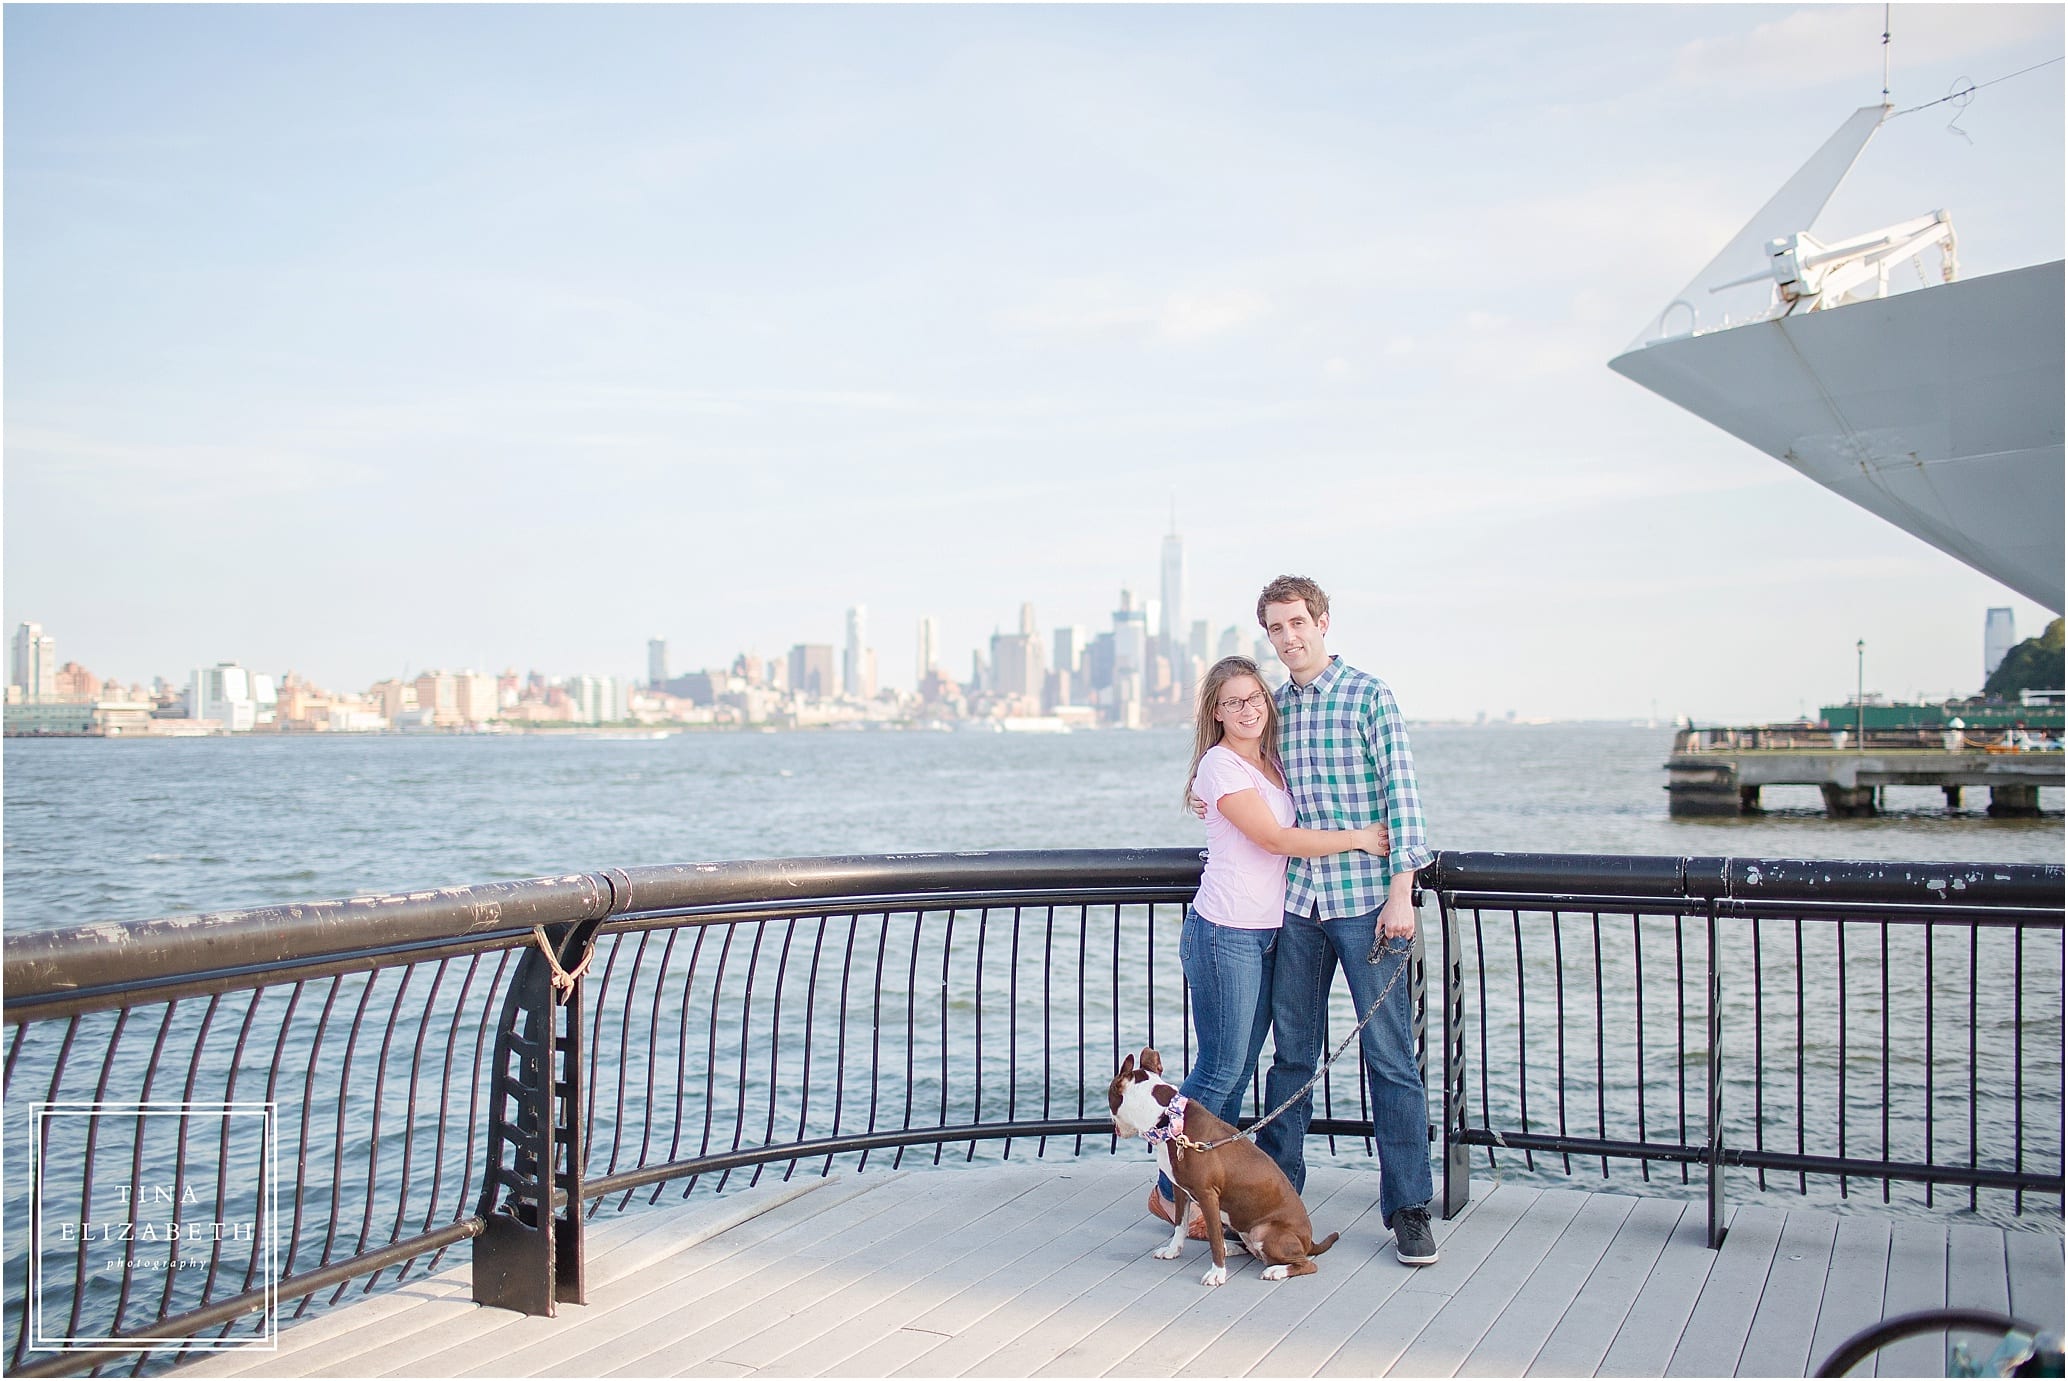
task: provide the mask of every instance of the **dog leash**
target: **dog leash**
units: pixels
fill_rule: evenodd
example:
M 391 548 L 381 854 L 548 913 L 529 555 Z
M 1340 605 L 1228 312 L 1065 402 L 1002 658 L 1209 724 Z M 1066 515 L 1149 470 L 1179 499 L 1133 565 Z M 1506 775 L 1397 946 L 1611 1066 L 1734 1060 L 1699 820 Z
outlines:
M 1173 1133 L 1169 1139 L 1173 1145 L 1183 1150 L 1202 1152 L 1215 1150 L 1236 1140 L 1253 1139 L 1256 1134 L 1287 1111 L 1318 1084 L 1330 1068 L 1377 1013 L 1408 968 L 1412 958 L 1412 948 L 1401 952 L 1401 961 L 1394 973 L 1359 1021 L 1339 1044 L 1320 1064 L 1314 1076 L 1267 1115 L 1244 1129 L 1209 1143 L 1201 1143 L 1187 1136 L 1180 1130 Z

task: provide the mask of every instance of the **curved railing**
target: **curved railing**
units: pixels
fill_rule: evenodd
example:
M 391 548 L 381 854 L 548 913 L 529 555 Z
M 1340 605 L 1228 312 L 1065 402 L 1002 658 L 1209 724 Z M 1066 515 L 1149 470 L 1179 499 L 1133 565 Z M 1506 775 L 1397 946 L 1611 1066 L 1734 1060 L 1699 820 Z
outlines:
M 1189 1064 L 1189 1025 L 1176 931 L 1201 867 L 1196 849 L 910 855 L 655 867 L 8 936 L 5 956 L 8 1371 L 154 1370 L 185 1353 L 261 1339 L 275 1323 L 440 1266 L 451 1247 L 471 1240 L 475 1298 L 543 1314 L 583 1294 L 583 1225 L 591 1217 L 760 1177 L 909 1160 L 1111 1152 L 1103 1088 L 1122 1054 L 1151 1043 Z M 1462 1202 L 1470 1157 L 1507 1145 L 1548 1171 L 1556 1159 L 1709 1168 L 1714 1204 L 1727 1167 L 1785 1170 L 1807 1185 L 1843 1175 L 1922 1179 L 2022 1197 L 2059 1180 L 2061 870 L 1445 853 L 1423 877 L 1422 915 L 1443 983 L 1432 1097 L 1452 1208 Z M 1748 924 L 1839 936 L 1852 927 L 2014 945 L 2015 1089 L 1986 1040 L 1969 1040 L 1964 1086 L 1974 1134 L 1908 1161 L 1883 1147 L 1822 1146 L 1813 1064 L 1797 1052 L 1790 1100 L 1766 1096 L 1773 1062 L 1762 1047 L 1748 1080 L 1732 1045 L 1749 1041 L 1723 931 Z M 1344 1156 L 1369 1155 L 1362 1079 L 1326 1079 L 1312 1130 Z M 1942 980 L 1969 1010 L 1994 959 Z M 1797 1017 L 1789 1039 L 1815 1056 L 1824 1042 Z M 1678 1119 L 1646 1119 L 1661 1092 L 1678 1096 Z M 1353 1019 L 1339 987 L 1329 1018 L 1339 1036 Z M 1762 1102 L 1750 1128 L 1743 1121 L 1741 1086 Z M 1610 1059 L 1634 1031 L 1635 1064 Z M 1767 1142 L 1812 1135 L 1800 1153 Z

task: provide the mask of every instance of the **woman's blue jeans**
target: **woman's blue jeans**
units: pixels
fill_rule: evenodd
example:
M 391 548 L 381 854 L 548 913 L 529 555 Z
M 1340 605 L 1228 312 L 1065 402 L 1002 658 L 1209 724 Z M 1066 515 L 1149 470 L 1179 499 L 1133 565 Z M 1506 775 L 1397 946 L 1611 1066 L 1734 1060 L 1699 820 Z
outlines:
M 1196 1049 L 1194 1061 L 1179 1089 L 1184 1096 L 1234 1125 L 1244 1096 L 1253 1079 L 1263 1041 L 1270 1028 L 1277 929 L 1246 929 L 1214 924 L 1188 907 L 1181 930 L 1180 957 L 1189 990 Z M 1159 1176 L 1159 1188 L 1170 1198 L 1171 1185 Z

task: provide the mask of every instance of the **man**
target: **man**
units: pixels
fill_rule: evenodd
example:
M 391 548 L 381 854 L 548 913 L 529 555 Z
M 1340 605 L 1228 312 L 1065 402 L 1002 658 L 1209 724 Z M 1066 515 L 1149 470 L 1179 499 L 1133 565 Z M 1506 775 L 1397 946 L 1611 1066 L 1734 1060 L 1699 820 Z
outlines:
M 1386 683 L 1328 654 L 1329 602 L 1319 585 L 1306 577 L 1281 576 L 1263 588 L 1257 617 L 1291 678 L 1276 694 L 1287 783 L 1302 829 L 1342 829 L 1385 821 L 1391 850 L 1385 857 L 1359 852 L 1289 861 L 1283 929 L 1279 935 L 1272 996 L 1275 1055 L 1266 1083 L 1265 1108 L 1274 1109 L 1313 1077 L 1321 1054 L 1323 1015 L 1335 970 L 1340 963 L 1360 1018 L 1385 991 L 1384 1005 L 1360 1034 L 1380 1164 L 1382 1216 L 1395 1235 L 1398 1259 L 1418 1267 L 1439 1259 L 1427 1206 L 1433 1192 L 1427 1135 L 1427 1097 L 1413 1043 L 1413 985 L 1404 973 L 1416 928 L 1412 897 L 1415 871 L 1433 862 L 1403 719 Z M 1311 1091 L 1258 1135 L 1258 1144 L 1279 1164 L 1297 1190 L 1305 1187 L 1304 1142 L 1313 1111 Z

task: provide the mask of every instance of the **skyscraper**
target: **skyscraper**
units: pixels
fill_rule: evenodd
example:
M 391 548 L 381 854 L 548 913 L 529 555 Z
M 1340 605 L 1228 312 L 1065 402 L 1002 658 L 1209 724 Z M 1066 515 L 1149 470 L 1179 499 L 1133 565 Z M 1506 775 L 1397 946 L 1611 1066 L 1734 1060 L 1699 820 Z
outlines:
M 49 699 L 55 695 L 55 678 L 57 667 L 54 637 L 44 633 L 41 625 L 33 622 L 23 622 L 18 628 L 13 641 L 10 676 L 10 684 L 21 687 L 23 700 L 30 701 Z
M 1989 608 L 1985 616 L 1984 659 L 1983 678 L 1986 682 L 2017 642 L 2013 610 L 2007 607 Z
M 648 683 L 650 688 L 658 688 L 669 679 L 665 639 L 653 638 L 648 641 Z
M 938 621 L 933 615 L 925 615 L 919 620 L 917 662 L 916 671 L 918 681 L 923 681 L 938 667 L 940 654 Z
M 856 605 L 848 609 L 846 615 L 846 642 L 841 665 L 842 684 L 840 689 L 850 696 L 862 697 L 869 693 L 863 684 L 865 670 L 863 652 L 866 642 L 866 605 Z
M 1162 541 L 1160 622 L 1156 631 L 1164 639 L 1167 649 L 1174 653 L 1179 650 L 1187 631 L 1182 612 L 1184 572 L 1183 543 L 1175 529 L 1175 508 L 1173 504 L 1172 530 Z

